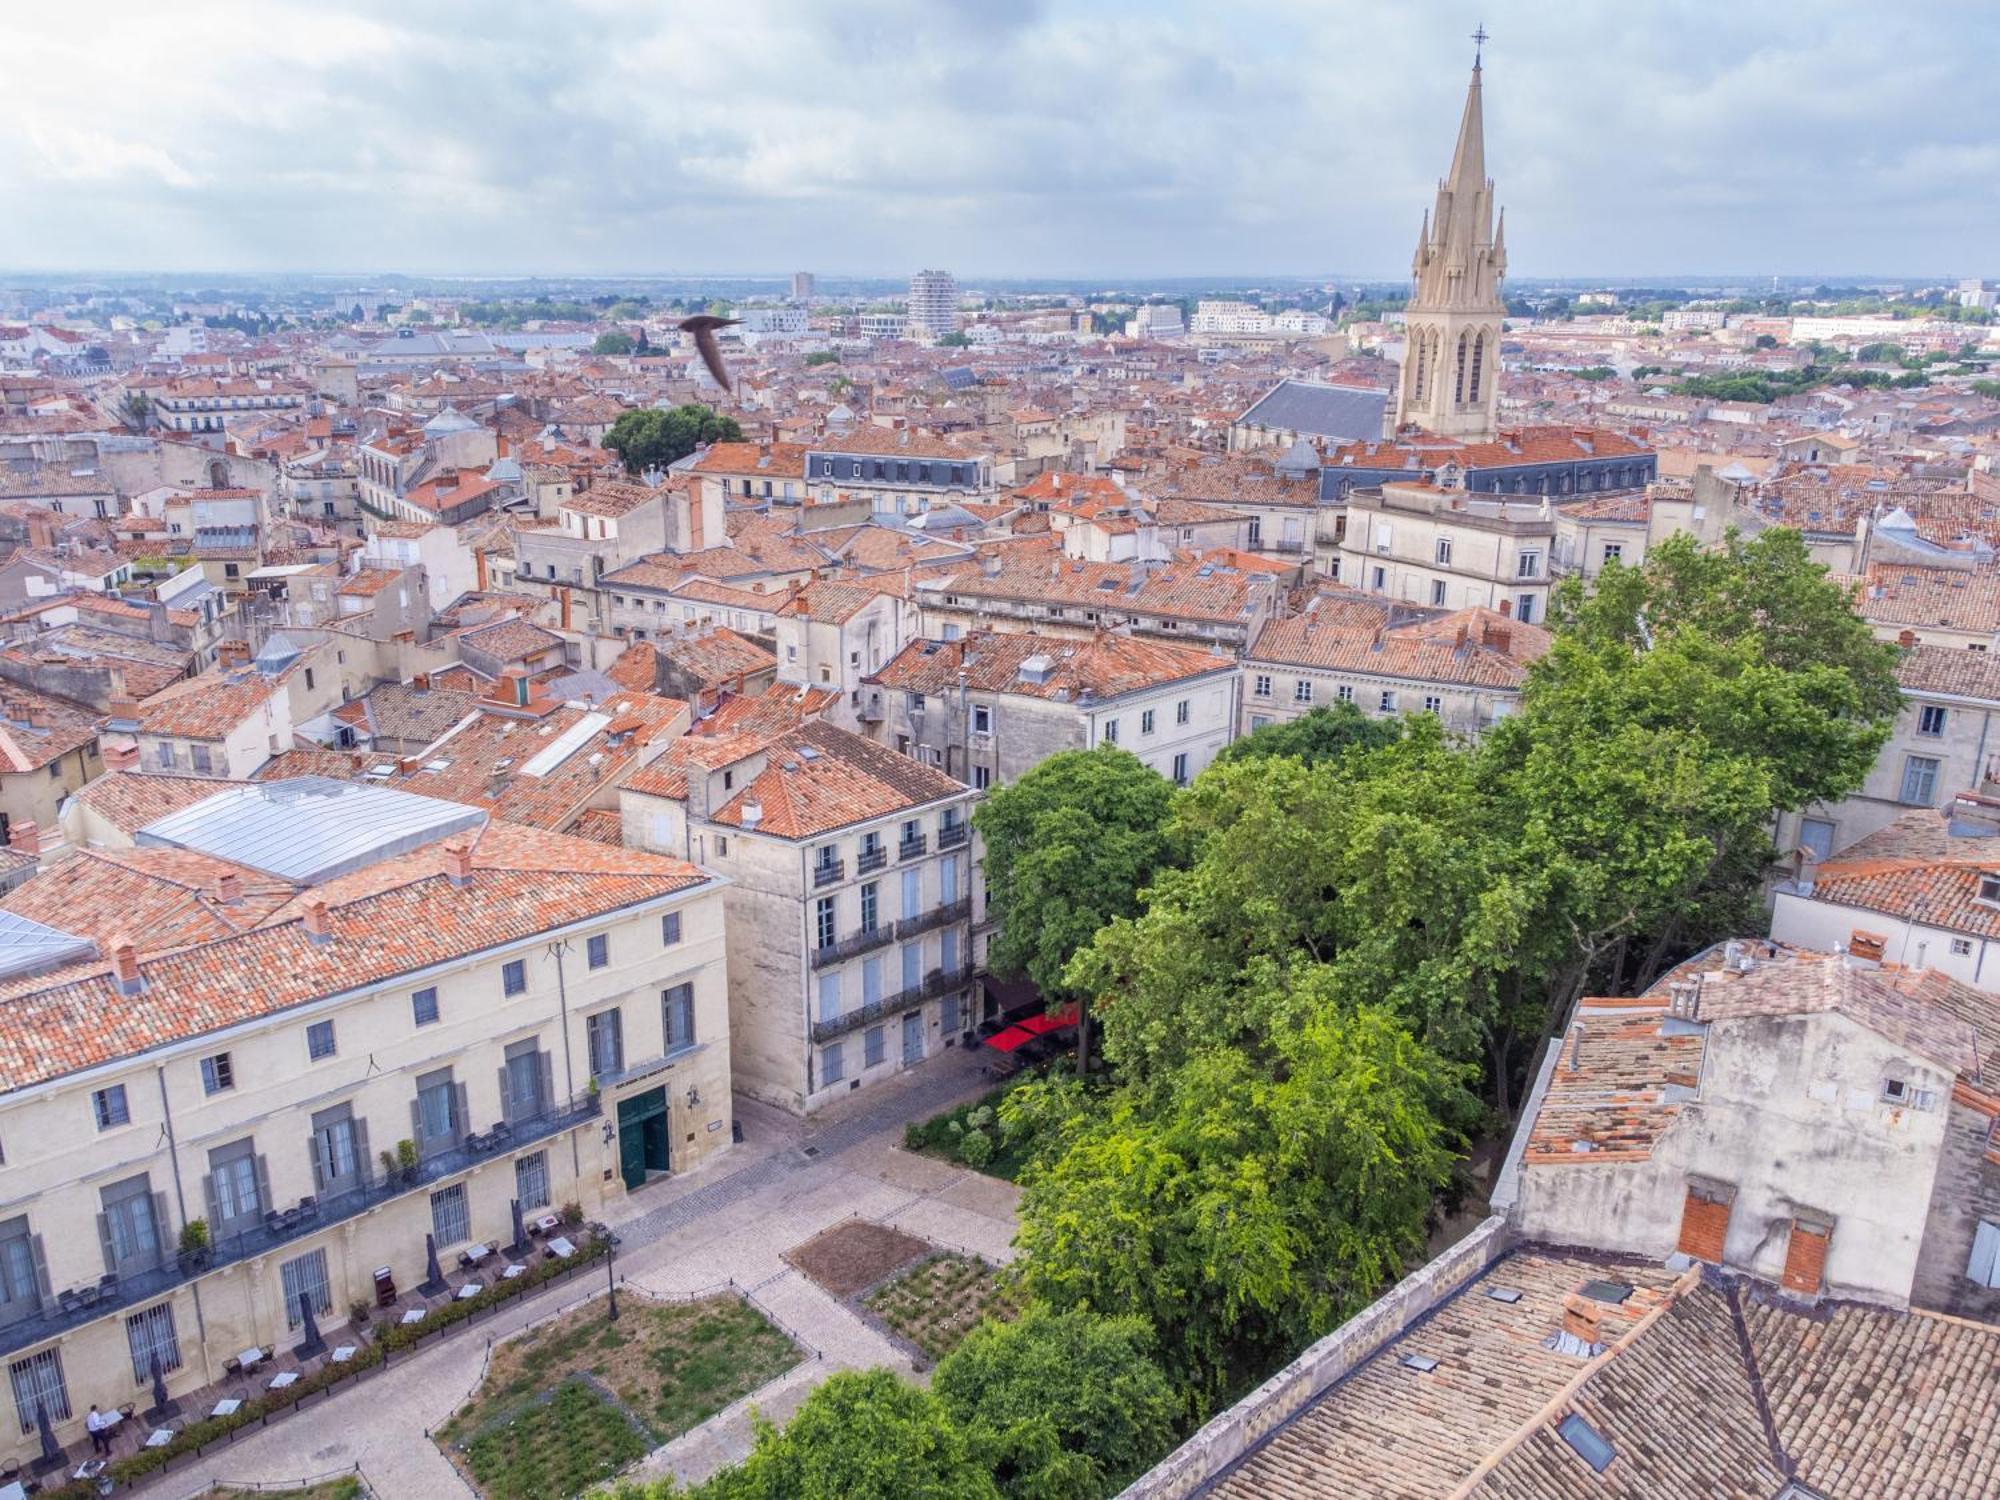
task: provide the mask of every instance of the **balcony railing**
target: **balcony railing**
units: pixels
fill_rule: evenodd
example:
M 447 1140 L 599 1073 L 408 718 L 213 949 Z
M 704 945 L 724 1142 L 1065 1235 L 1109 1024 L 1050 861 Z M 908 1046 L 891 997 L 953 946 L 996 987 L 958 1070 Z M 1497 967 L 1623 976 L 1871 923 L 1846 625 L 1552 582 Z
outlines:
M 823 1043 L 880 1021 L 969 982 L 973 973 L 972 965 L 966 964 L 951 970 L 932 969 L 918 986 L 906 988 L 831 1018 L 814 1021 L 812 1028 L 812 1042 Z
M 811 958 L 811 967 L 818 968 L 854 957 L 883 946 L 893 941 L 897 931 L 888 925 L 879 925 L 852 934 L 831 944 L 814 949 Z
M 938 849 L 942 850 L 955 847 L 965 843 L 969 833 L 969 825 L 962 822 L 941 826 L 938 831 L 937 838 Z
M 887 862 L 887 852 L 885 847 L 880 846 L 870 849 L 865 849 L 856 857 L 856 875 L 866 874 L 884 867 Z
M 928 836 L 920 833 L 912 837 L 903 838 L 898 844 L 898 859 L 905 861 L 923 856 L 928 850 Z
M 104 1278 L 83 1295 L 82 1288 L 47 1300 L 41 1312 L 0 1328 L 0 1358 L 124 1308 L 157 1298 L 216 1269 L 260 1256 L 410 1192 L 418 1191 L 494 1156 L 556 1136 L 599 1115 L 601 1102 L 594 1096 L 557 1104 L 551 1112 L 468 1137 L 461 1145 L 429 1157 L 408 1172 L 383 1173 L 375 1162 L 357 1162 L 358 1186 L 302 1202 L 300 1207 L 269 1213 L 264 1224 L 219 1237 L 197 1255 L 182 1257 L 167 1248 L 165 1262 L 155 1268 Z M 164 1222 L 155 1226 L 164 1246 L 170 1237 Z
M 970 914 L 970 897 L 940 905 L 915 917 L 901 919 L 894 925 L 894 935 L 899 941 L 968 918 Z
M 819 888 L 838 883 L 844 878 L 845 868 L 844 861 L 837 859 L 815 865 L 813 872 L 813 886 Z

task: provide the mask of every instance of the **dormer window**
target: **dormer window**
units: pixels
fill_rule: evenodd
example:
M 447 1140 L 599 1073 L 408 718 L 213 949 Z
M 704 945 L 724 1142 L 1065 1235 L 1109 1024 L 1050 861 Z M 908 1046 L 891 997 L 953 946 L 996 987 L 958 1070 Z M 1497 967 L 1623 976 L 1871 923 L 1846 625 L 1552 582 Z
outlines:
M 2000 906 L 2000 873 L 1982 873 L 1979 879 L 1977 900 L 1988 905 Z

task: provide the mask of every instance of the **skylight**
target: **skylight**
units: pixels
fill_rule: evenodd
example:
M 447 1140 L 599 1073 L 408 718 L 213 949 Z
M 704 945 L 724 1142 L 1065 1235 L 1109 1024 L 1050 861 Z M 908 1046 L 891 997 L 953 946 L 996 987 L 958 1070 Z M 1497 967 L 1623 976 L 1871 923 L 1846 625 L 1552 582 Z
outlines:
M 1617 1455 L 1614 1446 L 1580 1414 L 1572 1413 L 1558 1425 L 1558 1435 L 1597 1473 L 1603 1473 Z
M 1428 1373 L 1437 1369 L 1439 1362 L 1436 1358 L 1419 1354 L 1406 1354 L 1398 1361 L 1404 1366 L 1421 1373 Z

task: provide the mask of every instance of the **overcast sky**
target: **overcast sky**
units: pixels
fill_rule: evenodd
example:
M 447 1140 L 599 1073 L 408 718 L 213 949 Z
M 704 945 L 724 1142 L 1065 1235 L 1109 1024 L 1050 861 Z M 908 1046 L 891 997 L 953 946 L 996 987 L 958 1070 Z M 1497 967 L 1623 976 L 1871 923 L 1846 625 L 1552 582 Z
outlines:
M 2000 123 L 1992 88 L 2000 9 L 1989 0 L 1621 0 L 538 0 L 0 1 L 0 266 L 17 269 L 328 270 L 493 273 L 752 272 L 901 275 L 928 264 L 978 276 L 1405 275 L 1420 216 L 1449 155 L 1472 49 L 1465 33 L 1486 21 L 1488 146 L 1516 276 L 1799 273 L 2000 275 Z

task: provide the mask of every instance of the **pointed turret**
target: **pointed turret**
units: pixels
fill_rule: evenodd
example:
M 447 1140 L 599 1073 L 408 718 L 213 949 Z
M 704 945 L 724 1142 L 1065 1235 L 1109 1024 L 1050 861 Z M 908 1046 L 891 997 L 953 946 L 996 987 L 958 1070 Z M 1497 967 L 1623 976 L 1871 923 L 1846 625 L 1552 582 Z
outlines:
M 1449 176 L 1444 185 L 1460 203 L 1470 203 L 1478 191 L 1488 186 L 1485 170 L 1483 137 L 1482 66 L 1476 61 L 1472 71 Z

